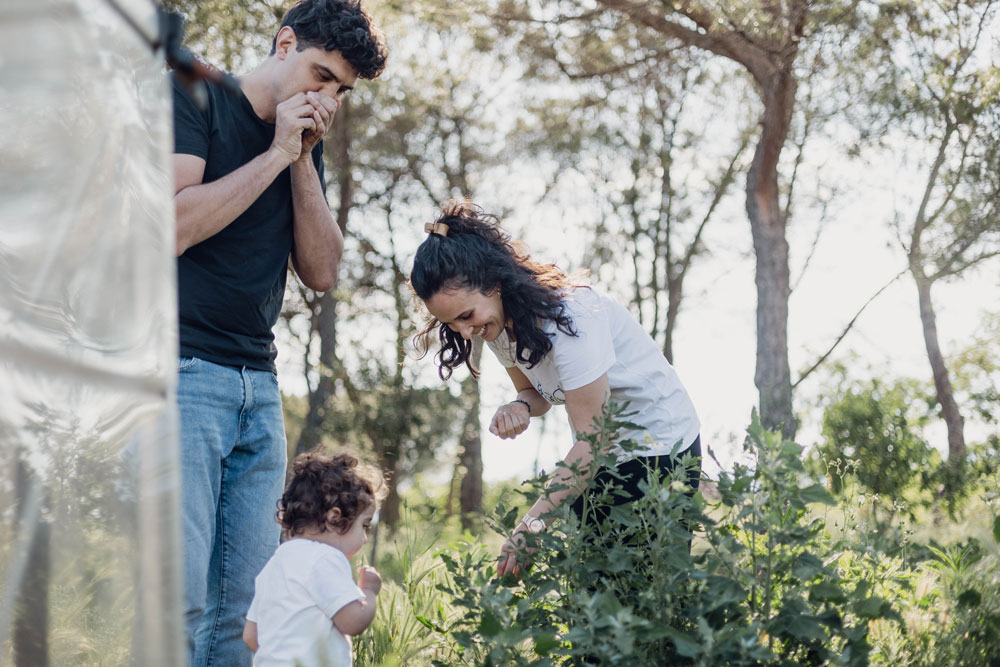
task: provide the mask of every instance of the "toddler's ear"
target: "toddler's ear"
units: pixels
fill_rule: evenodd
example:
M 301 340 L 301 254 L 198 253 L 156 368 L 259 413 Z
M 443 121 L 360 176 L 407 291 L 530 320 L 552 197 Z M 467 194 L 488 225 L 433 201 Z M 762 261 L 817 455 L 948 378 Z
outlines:
M 327 524 L 331 527 L 335 526 L 337 521 L 341 520 L 341 512 L 339 508 L 335 507 L 329 510 L 326 515 L 326 520 Z

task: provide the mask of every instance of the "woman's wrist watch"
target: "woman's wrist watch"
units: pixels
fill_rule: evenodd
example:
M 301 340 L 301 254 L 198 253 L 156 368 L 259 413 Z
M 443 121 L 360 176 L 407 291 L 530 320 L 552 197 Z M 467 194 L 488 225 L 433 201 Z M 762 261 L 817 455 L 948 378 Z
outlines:
M 537 534 L 543 532 L 547 525 L 543 519 L 527 514 L 522 521 L 527 531 L 533 534 Z

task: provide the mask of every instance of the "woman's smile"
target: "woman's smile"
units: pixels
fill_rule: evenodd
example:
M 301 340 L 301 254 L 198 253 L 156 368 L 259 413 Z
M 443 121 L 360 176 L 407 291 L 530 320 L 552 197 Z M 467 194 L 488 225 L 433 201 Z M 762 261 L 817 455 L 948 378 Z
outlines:
M 505 321 L 502 303 L 498 290 L 492 290 L 487 293 L 477 290 L 462 288 L 441 290 L 425 302 L 428 311 L 440 322 L 447 325 L 454 332 L 467 339 L 477 336 L 489 341 L 497 337 L 502 328 L 500 324 Z

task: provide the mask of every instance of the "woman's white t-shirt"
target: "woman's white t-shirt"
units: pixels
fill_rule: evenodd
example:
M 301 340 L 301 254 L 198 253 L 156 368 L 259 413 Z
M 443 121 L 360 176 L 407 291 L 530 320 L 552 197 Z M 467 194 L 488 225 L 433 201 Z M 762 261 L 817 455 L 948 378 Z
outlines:
M 577 336 L 566 334 L 552 321 L 546 321 L 542 328 L 550 337 L 552 348 L 533 368 L 516 359 L 516 347 L 504 331 L 493 341 L 486 343 L 504 367 L 516 367 L 529 379 L 536 390 L 551 404 L 564 404 L 566 391 L 580 388 L 607 374 L 613 402 L 629 402 L 627 420 L 641 426 L 642 430 L 623 430 L 620 439 L 633 439 L 640 448 L 634 454 L 644 456 L 669 454 L 679 442 L 678 453 L 691 446 L 699 433 L 700 424 L 692 402 L 675 371 L 650 337 L 627 309 L 592 288 L 579 287 L 565 293 L 563 300 Z M 620 447 L 615 447 L 621 458 L 625 458 Z
M 365 600 L 365 593 L 355 584 L 349 561 L 341 551 L 333 546 L 307 539 L 292 539 L 281 544 L 255 581 L 255 595 L 247 616 L 248 620 L 257 623 L 258 643 L 259 648 L 254 658 L 255 667 L 293 667 L 351 667 L 352 653 L 350 638 L 341 633 L 333 623 L 332 617 L 345 606 L 355 600 Z

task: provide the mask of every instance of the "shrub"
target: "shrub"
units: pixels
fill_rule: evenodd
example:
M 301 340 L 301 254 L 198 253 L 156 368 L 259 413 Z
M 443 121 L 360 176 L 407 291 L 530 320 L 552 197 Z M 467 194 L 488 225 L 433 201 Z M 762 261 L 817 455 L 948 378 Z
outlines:
M 868 620 L 899 617 L 889 602 L 879 595 L 873 573 L 838 566 L 845 551 L 826 534 L 823 520 L 809 513 L 810 505 L 834 502 L 820 483 L 803 483 L 802 448 L 762 428 L 755 414 L 745 446 L 757 457 L 754 469 L 739 466 L 719 479 L 720 503 L 709 508 L 701 494 L 690 494 L 683 466 L 663 481 L 650 474 L 643 499 L 612 510 L 605 520 L 589 526 L 563 507 L 549 516 L 549 529 L 527 540 L 536 550 L 520 577 L 495 578 L 495 555 L 472 545 L 442 555 L 450 576 L 441 586 L 459 612 L 454 622 L 435 625 L 435 630 L 453 641 L 461 664 L 506 665 L 581 664 L 585 661 L 611 665 L 719 664 L 868 664 Z M 596 435 L 589 438 L 597 462 L 613 463 L 599 453 L 623 423 L 622 407 L 607 407 Z M 521 513 L 501 503 L 490 525 L 500 535 L 510 535 Z M 610 499 L 611 488 L 592 488 L 595 503 Z M 689 551 L 689 526 L 700 538 Z M 527 494 L 529 499 L 544 490 L 540 481 Z
M 887 387 L 876 379 L 866 385 L 849 389 L 828 406 L 824 412 L 822 429 L 825 440 L 818 450 L 827 464 L 833 491 L 838 494 L 843 487 L 846 468 L 850 468 L 859 485 L 866 491 L 885 497 L 900 497 L 905 489 L 919 480 L 920 471 L 924 470 L 932 449 L 919 436 L 907 415 L 908 407 L 913 399 L 912 392 L 899 382 Z

